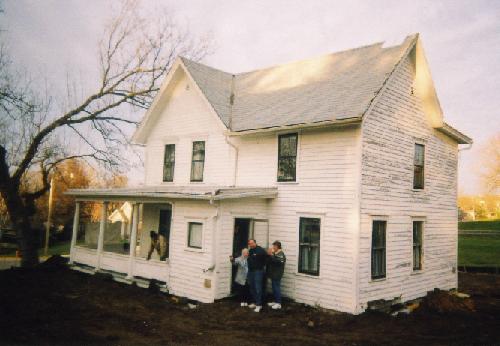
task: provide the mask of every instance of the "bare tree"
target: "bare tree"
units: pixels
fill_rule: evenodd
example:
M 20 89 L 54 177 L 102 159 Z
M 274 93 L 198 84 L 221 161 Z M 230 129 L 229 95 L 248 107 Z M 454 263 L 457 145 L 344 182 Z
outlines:
M 141 10 L 133 1 L 125 3 L 116 16 L 109 22 L 99 48 L 100 79 L 96 89 L 77 102 L 70 102 L 56 110 L 55 103 L 56 95 L 34 93 L 29 80 L 12 71 L 13 65 L 5 49 L 0 50 L 0 191 L 10 219 L 16 230 L 20 249 L 22 253 L 22 266 L 29 267 L 38 263 L 38 254 L 36 246 L 36 236 L 32 228 L 30 219 L 35 212 L 35 201 L 50 189 L 50 177 L 60 164 L 69 159 L 79 158 L 96 161 L 111 168 L 116 167 L 123 163 L 118 149 L 128 141 L 123 127 L 136 125 L 136 121 L 124 107 L 131 106 L 147 109 L 158 91 L 160 83 L 178 55 L 183 55 L 198 61 L 209 52 L 209 40 L 195 40 L 190 33 L 177 24 L 173 18 L 167 15 L 148 17 L 141 15 Z M 35 188 L 23 184 L 23 179 L 35 169 L 41 175 L 41 184 Z M 71 134 L 82 143 L 77 151 L 73 146 L 61 145 L 60 138 Z
M 500 133 L 497 133 L 488 140 L 483 149 L 481 155 L 481 159 L 482 163 L 481 168 L 481 175 L 482 183 L 485 189 L 489 193 L 500 193 Z

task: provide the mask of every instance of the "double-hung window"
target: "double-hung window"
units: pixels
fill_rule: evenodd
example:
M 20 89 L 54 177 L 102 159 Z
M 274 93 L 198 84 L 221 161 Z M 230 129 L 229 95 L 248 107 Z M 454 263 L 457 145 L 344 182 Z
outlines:
M 425 150 L 425 146 L 421 144 L 415 144 L 414 157 L 414 168 L 413 189 L 424 189 L 424 162 Z
M 291 134 L 286 134 L 278 136 L 278 167 L 277 178 L 278 182 L 296 181 L 297 152 L 298 133 L 293 133 Z
M 163 176 L 163 181 L 166 182 L 172 182 L 174 178 L 175 156 L 175 144 L 169 144 L 165 145 L 164 159 Z
M 194 141 L 193 144 L 192 158 L 191 171 L 191 182 L 202 182 L 203 180 L 204 167 L 205 155 L 205 141 Z
M 371 262 L 371 279 L 380 279 L 386 277 L 386 228 L 387 222 L 379 220 L 374 220 L 372 224 L 372 239 Z
M 413 271 L 417 271 L 422 269 L 422 249 L 423 227 L 423 221 L 413 221 Z
M 197 249 L 201 249 L 202 248 L 203 230 L 203 224 L 198 222 L 189 222 L 188 225 L 188 239 L 187 243 L 188 247 Z
M 300 217 L 299 236 L 299 259 L 298 272 L 316 276 L 319 276 L 320 254 L 320 218 L 310 218 Z

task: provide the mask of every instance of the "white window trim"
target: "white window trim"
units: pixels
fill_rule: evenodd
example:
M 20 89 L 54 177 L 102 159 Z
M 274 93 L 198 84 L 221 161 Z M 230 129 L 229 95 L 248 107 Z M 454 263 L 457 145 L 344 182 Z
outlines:
M 177 157 L 178 143 L 178 139 L 174 141 L 173 140 L 167 141 L 164 142 L 162 147 L 163 149 L 163 154 L 162 159 L 163 157 L 162 166 L 162 174 L 161 185 L 175 185 L 176 181 L 176 171 Z M 173 144 L 175 149 L 174 152 L 175 157 L 174 164 L 174 173 L 172 181 L 163 181 L 163 175 L 164 167 L 165 161 L 164 163 L 165 157 L 165 149 L 166 145 L 171 145 L 169 144 Z
M 410 267 L 412 276 L 413 275 L 418 275 L 423 273 L 425 269 L 425 247 L 426 221 L 427 221 L 425 216 L 412 216 L 411 219 L 411 235 L 410 239 L 411 251 L 411 267 Z M 416 221 L 422 221 L 422 233 L 421 256 L 421 269 L 416 270 L 414 269 L 413 256 L 413 222 Z
M 418 138 L 413 138 L 412 161 L 412 173 L 411 186 L 412 192 L 417 193 L 422 193 L 426 192 L 427 188 L 427 167 L 428 147 L 428 143 L 424 139 Z M 424 185 L 423 189 L 416 189 L 413 187 L 414 177 L 414 164 L 415 150 L 415 146 L 416 144 L 423 145 L 424 147 L 424 173 L 423 177 L 424 181 L 423 183 Z
M 300 182 L 300 178 L 299 174 L 300 170 L 300 164 L 301 140 L 302 134 L 300 130 L 290 130 L 286 131 L 282 131 L 275 134 L 275 155 L 276 155 L 274 171 L 275 173 L 275 182 L 279 185 L 298 185 Z M 288 134 L 297 134 L 297 145 L 296 166 L 296 170 L 295 174 L 296 178 L 295 181 L 284 181 L 282 182 L 278 181 L 277 172 L 278 174 L 279 152 L 279 136 Z
M 318 279 L 322 279 L 322 263 L 324 263 L 323 254 L 322 256 L 324 245 L 324 239 L 325 217 L 325 213 L 297 212 L 296 223 L 296 233 L 295 237 L 296 241 L 295 254 L 296 254 L 297 262 L 295 266 L 294 271 L 295 276 L 307 278 Z M 320 243 L 319 266 L 319 271 L 318 275 L 315 275 L 304 273 L 299 272 L 299 263 L 300 241 L 300 218 L 313 218 L 320 219 Z
M 189 176 L 188 180 L 189 184 L 200 185 L 206 184 L 207 161 L 208 135 L 206 134 L 201 134 L 199 135 L 194 135 L 190 137 L 190 149 L 189 154 L 190 152 L 189 161 L 189 170 L 188 172 Z M 203 176 L 203 180 L 201 181 L 191 181 L 191 175 L 193 155 L 193 143 L 196 142 L 200 142 L 198 141 L 202 141 L 205 143 L 204 154 Z M 174 171 L 174 175 L 175 177 L 175 173 Z
M 388 242 L 389 230 L 389 216 L 385 215 L 371 215 L 369 219 L 370 219 L 369 226 L 370 227 L 369 232 L 369 249 L 370 247 L 369 256 L 369 283 L 374 283 L 387 281 L 388 277 L 388 267 L 387 263 L 388 255 L 388 248 L 389 240 Z M 385 278 L 379 278 L 373 279 L 371 275 L 371 265 L 372 247 L 373 225 L 373 221 L 386 221 L 386 234 L 385 255 L 386 259 L 385 264 Z
M 205 247 L 205 243 L 206 223 L 207 219 L 205 218 L 198 218 L 186 217 L 185 220 L 185 240 L 184 245 L 185 243 L 184 251 L 193 252 L 203 253 L 206 251 Z M 201 242 L 202 246 L 200 249 L 191 247 L 189 245 L 189 224 L 191 223 L 201 223 L 202 225 L 202 238 Z

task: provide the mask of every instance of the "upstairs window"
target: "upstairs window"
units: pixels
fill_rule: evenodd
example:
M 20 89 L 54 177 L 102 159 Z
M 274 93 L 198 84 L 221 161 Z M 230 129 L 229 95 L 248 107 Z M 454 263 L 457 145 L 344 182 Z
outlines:
M 413 270 L 417 271 L 422 269 L 422 245 L 423 225 L 423 221 L 413 221 Z
M 415 144 L 414 161 L 414 171 L 413 188 L 416 189 L 423 189 L 424 187 L 424 160 L 425 146 L 421 144 Z
M 380 279 L 386 277 L 386 229 L 387 221 L 373 221 L 372 228 L 372 240 L 371 263 L 371 279 Z
M 191 182 L 203 182 L 203 176 L 205 156 L 205 141 L 194 141 L 193 144 L 192 158 L 191 173 Z
M 163 176 L 163 181 L 166 182 L 172 182 L 174 178 L 175 156 L 175 144 L 169 144 L 165 145 L 164 159 Z
M 300 217 L 299 242 L 299 263 L 298 272 L 316 276 L 319 276 L 320 253 L 320 218 L 306 218 Z
M 278 153 L 278 174 L 277 178 L 278 182 L 296 181 L 296 170 L 297 148 L 298 135 L 295 133 L 293 134 L 286 134 L 278 136 L 278 144 L 279 148 Z

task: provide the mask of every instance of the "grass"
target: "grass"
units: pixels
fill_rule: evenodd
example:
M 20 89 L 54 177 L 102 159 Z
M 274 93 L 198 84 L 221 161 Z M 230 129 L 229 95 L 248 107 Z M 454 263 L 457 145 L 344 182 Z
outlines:
M 459 222 L 458 225 L 458 229 L 461 230 L 499 230 L 500 232 L 500 220 L 489 220 L 487 221 L 475 221 Z
M 500 235 L 459 235 L 458 240 L 458 262 L 459 266 L 500 266 Z
M 51 245 L 49 244 L 48 256 L 57 255 L 69 255 L 70 251 L 70 241 L 65 241 L 67 242 L 59 242 L 55 244 Z M 0 255 L 7 256 L 15 256 L 16 252 L 16 248 L 10 248 L 8 249 L 3 249 L 3 250 L 0 254 Z M 39 255 L 42 256 L 44 255 L 44 250 L 45 249 L 41 248 L 38 251 Z

